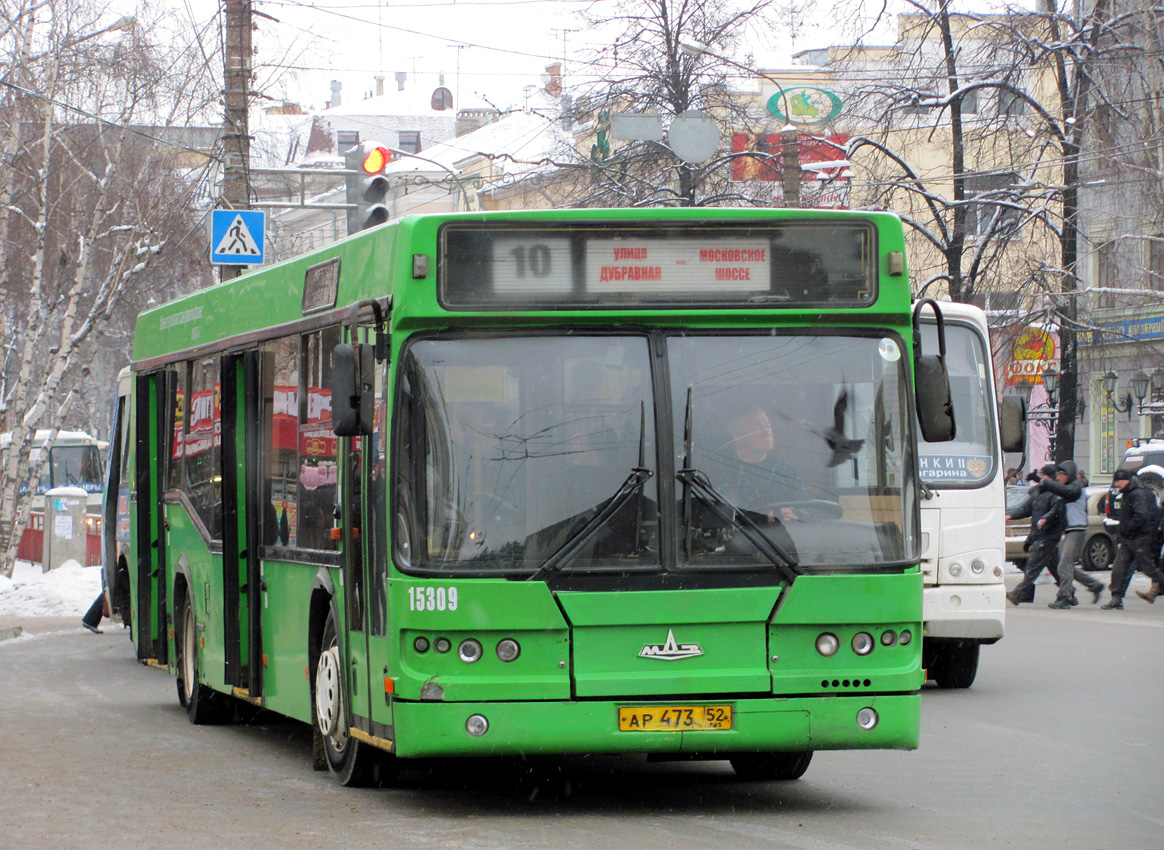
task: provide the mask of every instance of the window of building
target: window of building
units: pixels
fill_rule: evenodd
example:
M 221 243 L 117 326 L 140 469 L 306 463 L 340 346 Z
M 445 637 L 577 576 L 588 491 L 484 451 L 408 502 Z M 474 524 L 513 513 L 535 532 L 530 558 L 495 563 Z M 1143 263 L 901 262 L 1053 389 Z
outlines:
M 421 153 L 421 135 L 420 131 L 400 131 L 398 147 L 402 152 L 416 154 Z
M 1164 233 L 1159 232 L 1149 236 L 1147 252 L 1148 257 L 1147 270 L 1146 288 L 1158 291 L 1164 291 Z
M 983 236 L 989 233 L 1011 233 L 1019 224 L 1022 217 L 1021 211 L 1013 207 L 1018 195 L 1014 188 L 1020 177 L 1014 172 L 988 172 L 968 175 L 966 179 L 966 195 L 968 200 L 982 199 L 979 203 L 971 203 L 967 209 L 967 232 L 972 235 Z
M 1097 294 L 1097 305 L 1101 310 L 1115 307 L 1115 296 L 1110 290 L 1117 286 L 1116 240 L 1106 240 L 1098 243 L 1095 250 L 1095 287 L 1100 290 Z
M 1020 309 L 1022 301 L 1022 292 L 1015 290 L 999 291 L 975 292 L 971 297 L 971 302 L 982 309 L 991 313 L 1008 312 L 1015 312 Z
M 1026 102 L 1024 98 L 1010 91 L 1000 89 L 998 99 L 998 113 L 1000 117 L 1016 116 L 1024 114 L 1026 110 Z
M 356 147 L 361 141 L 359 131 L 343 130 L 338 130 L 336 134 L 337 153 L 342 154 Z
M 977 114 L 979 110 L 978 103 L 979 90 L 975 89 L 964 94 L 961 100 L 961 111 L 963 115 Z

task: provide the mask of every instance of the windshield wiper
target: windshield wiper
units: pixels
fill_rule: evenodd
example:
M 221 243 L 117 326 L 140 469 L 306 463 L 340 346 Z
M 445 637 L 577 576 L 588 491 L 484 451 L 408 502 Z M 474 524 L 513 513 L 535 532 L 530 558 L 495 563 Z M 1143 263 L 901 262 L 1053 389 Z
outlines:
M 714 488 L 706 474 L 696 469 L 680 469 L 675 476 L 684 484 L 689 492 L 694 491 L 705 505 L 722 521 L 738 529 L 753 546 L 770 561 L 790 584 L 803 572 L 795 557 L 778 544 L 743 511 L 733 504 Z
M 614 494 L 600 510 L 585 523 L 573 537 L 547 558 L 527 580 L 533 581 L 542 580 L 561 569 L 581 550 L 633 495 L 635 495 L 654 474 L 652 470 L 641 467 L 635 467 Z

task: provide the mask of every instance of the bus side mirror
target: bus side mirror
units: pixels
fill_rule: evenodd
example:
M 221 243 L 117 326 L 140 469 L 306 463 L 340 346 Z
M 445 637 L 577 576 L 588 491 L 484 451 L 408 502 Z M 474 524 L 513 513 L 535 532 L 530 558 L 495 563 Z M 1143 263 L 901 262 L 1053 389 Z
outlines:
M 915 303 L 913 314 L 915 384 L 915 395 L 918 419 L 923 438 L 928 442 L 946 442 L 954 439 L 956 432 L 954 411 L 947 370 L 945 364 L 946 342 L 944 331 L 944 321 L 940 307 L 933 299 L 925 298 Z M 920 318 L 922 310 L 928 306 L 935 315 L 939 354 L 924 355 L 921 351 L 921 327 Z
M 954 439 L 956 431 L 952 399 L 944 359 L 939 355 L 924 355 L 916 358 L 916 395 L 918 420 L 923 437 L 928 443 L 945 442 Z
M 1003 396 L 999 403 L 999 414 L 1001 438 L 1001 447 L 1003 452 L 1025 453 L 1026 445 L 1026 430 L 1025 425 L 1026 415 L 1025 404 L 1022 398 L 1018 396 Z
M 357 345 L 338 344 L 333 351 L 331 388 L 332 426 L 337 436 L 346 437 L 372 434 L 374 429 L 374 366 L 375 360 L 373 346 L 362 343 Z

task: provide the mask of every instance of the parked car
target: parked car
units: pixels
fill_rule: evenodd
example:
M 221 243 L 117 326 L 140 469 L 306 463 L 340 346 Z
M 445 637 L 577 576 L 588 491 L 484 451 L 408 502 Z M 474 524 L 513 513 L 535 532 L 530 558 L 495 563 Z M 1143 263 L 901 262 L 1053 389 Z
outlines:
M 1097 485 L 1087 487 L 1088 505 L 1088 525 L 1087 534 L 1080 558 L 1082 568 L 1088 571 L 1109 570 L 1115 558 L 1116 542 L 1104 525 L 1102 515 L 1099 511 L 1101 498 L 1109 491 L 1107 486 Z M 1029 519 L 1019 519 L 1006 523 L 1006 558 L 1021 569 L 1026 563 L 1028 557 L 1022 546 L 1029 531 Z M 1011 485 L 1006 488 L 1006 506 L 1008 513 L 1018 507 L 1026 497 L 1029 488 L 1021 485 Z
M 1137 474 L 1143 468 L 1154 465 L 1164 467 L 1164 440 L 1152 439 L 1143 442 L 1138 445 L 1128 447 L 1125 451 L 1121 466 Z

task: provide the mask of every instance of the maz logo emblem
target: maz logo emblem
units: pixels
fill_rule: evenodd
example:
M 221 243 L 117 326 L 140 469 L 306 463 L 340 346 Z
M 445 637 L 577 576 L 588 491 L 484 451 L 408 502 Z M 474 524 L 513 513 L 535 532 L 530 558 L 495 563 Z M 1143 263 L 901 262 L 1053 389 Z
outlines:
M 672 629 L 669 629 L 665 644 L 649 644 L 644 646 L 639 653 L 639 657 L 671 661 L 699 656 L 703 654 L 701 647 L 694 643 L 680 645 L 675 640 Z

